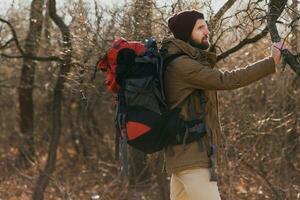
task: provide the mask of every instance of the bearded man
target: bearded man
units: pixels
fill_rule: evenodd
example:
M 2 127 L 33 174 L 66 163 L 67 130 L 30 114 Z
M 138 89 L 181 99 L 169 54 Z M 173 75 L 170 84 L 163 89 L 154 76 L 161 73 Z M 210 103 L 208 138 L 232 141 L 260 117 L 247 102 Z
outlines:
M 215 67 L 216 61 L 216 57 L 215 53 L 208 52 L 209 44 L 209 32 L 207 24 L 202 13 L 194 10 L 187 10 L 174 14 L 168 21 L 168 26 L 174 37 L 168 38 L 163 41 L 162 46 L 166 53 L 164 59 L 172 57 L 177 57 L 169 63 L 165 73 L 165 87 L 168 104 L 170 108 L 181 108 L 180 115 L 186 121 L 190 121 L 197 120 L 205 123 L 206 133 L 201 139 L 194 140 L 184 145 L 173 145 L 170 150 L 166 147 L 165 156 L 165 166 L 167 173 L 171 175 L 170 188 L 170 196 L 171 200 L 220 200 L 215 171 L 215 153 L 220 141 L 219 107 L 217 93 L 218 90 L 233 90 L 250 84 L 276 72 L 276 65 L 280 64 L 282 43 L 277 43 L 272 45 L 270 55 L 264 59 L 244 67 L 231 71 L 221 71 Z

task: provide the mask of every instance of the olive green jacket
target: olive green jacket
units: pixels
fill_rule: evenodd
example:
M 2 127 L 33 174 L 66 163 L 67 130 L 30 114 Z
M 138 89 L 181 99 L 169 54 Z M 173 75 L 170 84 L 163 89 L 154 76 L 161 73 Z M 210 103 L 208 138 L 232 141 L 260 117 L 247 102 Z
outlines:
M 166 169 L 169 174 L 183 170 L 200 167 L 210 167 L 208 153 L 208 147 L 213 143 L 218 146 L 220 143 L 220 135 L 221 129 L 219 121 L 219 110 L 217 90 L 231 90 L 245 86 L 275 72 L 275 66 L 273 58 L 269 57 L 248 66 L 231 71 L 222 71 L 214 67 L 216 63 L 216 54 L 199 50 L 187 43 L 181 40 L 173 38 L 168 38 L 163 41 L 162 48 L 167 51 L 165 59 L 174 54 L 182 53 L 187 54 L 181 56 L 170 62 L 166 70 L 165 77 L 165 87 L 168 103 L 171 108 L 180 107 L 182 116 L 185 120 L 189 120 L 188 105 L 187 98 L 190 94 L 192 104 L 196 110 L 197 118 L 201 116 L 200 100 L 198 94 L 195 92 L 198 88 L 204 90 L 204 94 L 207 102 L 205 108 L 206 115 L 205 122 L 210 132 L 201 140 L 205 148 L 205 152 L 200 150 L 197 142 L 189 143 L 184 149 L 182 145 L 177 145 L 173 147 L 174 155 L 165 150 L 165 165 Z

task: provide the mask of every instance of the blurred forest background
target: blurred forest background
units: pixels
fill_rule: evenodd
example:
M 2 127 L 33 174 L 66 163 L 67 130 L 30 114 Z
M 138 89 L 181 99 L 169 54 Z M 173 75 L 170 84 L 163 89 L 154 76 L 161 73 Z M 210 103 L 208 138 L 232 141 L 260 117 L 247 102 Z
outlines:
M 162 164 L 159 153 L 148 156 L 131 149 L 130 170 L 131 175 L 129 181 L 121 177 L 119 163 L 114 160 L 114 114 L 113 95 L 107 92 L 104 86 L 104 76 L 98 71 L 92 80 L 97 61 L 102 57 L 116 35 L 131 40 L 142 40 L 154 35 L 159 42 L 168 35 L 167 18 L 175 12 L 185 9 L 198 9 L 206 14 L 211 34 L 212 51 L 216 51 L 218 55 L 218 67 L 227 70 L 241 67 L 270 55 L 271 40 L 266 26 L 268 0 L 228 0 L 220 2 L 220 9 L 213 8 L 210 0 L 205 1 L 189 0 L 171 0 L 166 3 L 159 3 L 154 0 L 130 0 L 110 6 L 103 6 L 99 0 L 68 0 L 59 2 L 59 6 L 55 6 L 55 0 L 30 0 L 32 5 L 28 7 L 13 2 L 0 18 L 0 196 L 1 200 L 56 199 L 147 200 L 169 200 L 169 178 L 162 170 Z M 219 148 L 219 186 L 223 200 L 235 200 L 239 199 L 256 200 L 270 199 L 275 200 L 293 200 L 300 199 L 300 89 L 291 70 L 287 69 L 278 76 L 272 75 L 244 88 L 232 91 L 219 91 L 222 132 L 222 144 Z M 294 54 L 300 54 L 300 1 L 290 0 L 279 20 L 278 26 L 281 35 Z

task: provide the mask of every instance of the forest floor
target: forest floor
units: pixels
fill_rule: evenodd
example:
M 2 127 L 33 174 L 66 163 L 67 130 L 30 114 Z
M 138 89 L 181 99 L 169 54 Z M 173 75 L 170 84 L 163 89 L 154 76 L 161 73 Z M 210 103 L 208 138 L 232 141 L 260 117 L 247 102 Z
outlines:
M 76 156 L 76 152 L 71 149 L 68 149 L 64 147 L 64 149 L 60 148 L 58 150 L 56 167 L 55 171 L 51 176 L 49 185 L 44 194 L 45 200 L 117 200 L 144 199 L 142 200 L 153 199 L 157 194 L 157 184 L 153 184 L 155 176 L 139 185 L 139 187 L 128 187 L 120 177 L 119 165 L 113 160 L 110 163 L 101 161 L 97 158 L 80 159 Z M 0 200 L 31 200 L 34 187 L 40 172 L 46 162 L 47 156 L 46 152 L 40 153 L 37 156 L 39 160 L 28 169 L 18 169 L 15 165 L 15 159 L 17 156 L 17 148 L 9 147 L 7 143 L 3 144 L 2 142 L 0 150 Z
M 97 163 L 95 159 L 81 160 L 74 158 L 65 159 L 65 155 L 63 155 L 61 148 L 58 152 L 56 167 L 54 174 L 51 176 L 50 183 L 45 192 L 45 199 L 53 200 L 66 199 L 100 199 L 100 195 L 105 195 L 105 190 L 103 186 L 110 182 L 112 177 L 108 177 L 108 171 L 113 172 L 116 166 L 112 165 L 110 166 L 105 163 Z M 14 159 L 17 157 L 17 148 L 1 148 L 0 151 L 1 156 L 0 163 L 0 200 L 30 200 L 33 193 L 33 190 L 40 171 L 45 163 L 47 158 L 46 155 L 38 156 L 39 160 L 31 167 L 27 169 L 20 169 L 16 168 Z M 72 152 L 67 152 L 67 156 L 72 155 Z

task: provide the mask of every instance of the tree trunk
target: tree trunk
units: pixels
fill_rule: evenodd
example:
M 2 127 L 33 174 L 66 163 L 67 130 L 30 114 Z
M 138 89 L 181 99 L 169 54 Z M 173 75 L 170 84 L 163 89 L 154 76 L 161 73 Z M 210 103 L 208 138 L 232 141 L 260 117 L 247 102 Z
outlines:
M 62 18 L 57 15 L 56 10 L 56 0 L 49 0 L 49 14 L 51 18 L 54 22 L 59 28 L 62 34 L 63 40 L 63 50 L 64 54 L 63 56 L 63 60 L 60 64 L 60 69 L 57 81 L 54 89 L 54 93 L 52 117 L 52 129 L 50 145 L 48 155 L 47 161 L 46 165 L 44 169 L 41 173 L 33 191 L 33 200 L 40 200 L 44 199 L 44 192 L 49 182 L 50 177 L 53 172 L 55 168 L 57 148 L 58 146 L 61 133 L 61 117 L 62 93 L 67 74 L 70 69 L 72 50 L 71 42 L 70 33 L 69 29 L 63 21 Z
M 143 41 L 148 38 L 152 35 L 152 30 L 153 10 L 153 4 L 152 0 L 142 0 L 144 1 L 139 0 L 135 0 L 134 3 L 134 8 L 133 12 L 134 20 L 134 39 L 140 41 L 138 40 Z
M 49 14 L 49 0 L 46 0 L 46 8 L 45 15 L 43 23 L 43 31 L 42 36 L 43 42 L 42 40 L 43 48 L 43 49 L 46 52 L 42 52 L 46 54 L 49 53 L 51 50 L 51 30 L 52 26 L 51 21 Z
M 24 57 L 23 62 L 21 76 L 20 80 L 19 95 L 20 119 L 20 137 L 19 154 L 16 163 L 17 166 L 23 168 L 29 167 L 34 160 L 35 155 L 34 140 L 34 114 L 33 91 L 35 70 L 36 62 L 28 58 Z M 30 22 L 28 34 L 25 43 L 25 54 L 36 55 L 39 49 L 42 29 L 43 15 L 42 10 L 44 2 L 43 0 L 33 0 L 31 4 Z
M 298 131 L 299 123 L 299 108 L 298 104 L 299 100 L 299 89 L 298 91 L 299 80 L 296 79 L 290 88 L 286 89 L 289 94 L 293 97 L 289 103 L 293 114 L 293 122 L 292 129 L 287 135 L 284 139 L 284 147 L 282 151 L 282 159 L 280 171 L 280 182 L 285 193 L 283 198 L 288 199 L 293 199 L 297 198 L 293 192 L 294 174 L 298 173 L 294 166 L 293 162 L 295 161 L 297 151 L 296 151 L 299 146 L 299 135 Z M 297 0 L 293 0 L 291 6 L 294 11 L 290 14 L 291 21 L 295 21 L 295 27 L 292 26 L 292 35 L 290 43 L 291 45 L 291 49 L 294 54 L 299 54 L 299 45 L 298 40 L 299 42 L 300 31 L 298 26 L 299 22 L 297 19 L 300 16 L 296 14 L 299 13 L 298 2 Z
M 300 24 L 299 19 L 297 19 L 299 16 L 299 14 L 298 14 L 300 10 L 298 4 L 298 0 L 292 0 L 291 9 L 292 7 L 294 11 L 290 13 L 291 21 L 295 21 L 294 26 L 292 28 L 292 32 L 291 45 L 293 53 L 296 54 L 300 53 L 300 46 L 298 40 L 299 42 L 300 36 L 300 30 L 299 26 Z

